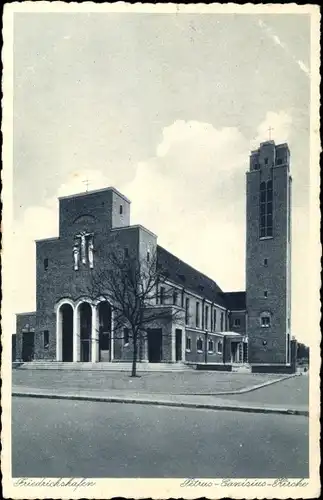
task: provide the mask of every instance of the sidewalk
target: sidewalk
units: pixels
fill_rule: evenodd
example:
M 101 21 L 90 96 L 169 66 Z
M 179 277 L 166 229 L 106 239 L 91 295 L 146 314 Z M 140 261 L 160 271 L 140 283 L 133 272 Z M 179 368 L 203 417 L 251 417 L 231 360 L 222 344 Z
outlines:
M 171 395 L 138 393 L 127 391 L 111 391 L 76 389 L 60 390 L 33 388 L 25 386 L 12 386 L 12 397 L 19 397 L 45 398 L 54 399 L 64 399 L 80 401 L 90 401 L 116 403 L 137 404 L 163 406 L 182 408 L 189 408 L 215 410 L 235 411 L 255 413 L 279 414 L 309 416 L 308 405 L 296 405 L 292 408 L 277 404 L 268 406 L 264 404 L 249 402 L 247 404 L 233 399 L 223 399 L 208 395 L 201 396 L 193 395 Z
M 54 370 L 18 370 L 12 370 L 12 385 L 18 387 L 22 386 L 53 391 L 61 391 L 62 387 L 68 390 L 91 390 L 126 393 L 160 394 L 163 398 L 169 394 L 178 395 L 221 396 L 225 394 L 229 395 L 252 391 L 256 389 L 282 381 L 286 379 L 286 375 L 270 374 L 246 374 L 219 372 L 198 372 L 194 370 L 190 371 L 174 373 L 141 373 L 139 377 L 134 378 L 130 377 L 130 372 L 116 372 Z

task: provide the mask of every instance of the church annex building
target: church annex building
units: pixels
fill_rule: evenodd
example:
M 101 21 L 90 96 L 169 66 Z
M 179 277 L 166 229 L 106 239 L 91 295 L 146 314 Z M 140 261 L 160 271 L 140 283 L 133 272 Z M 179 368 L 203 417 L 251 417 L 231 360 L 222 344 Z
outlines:
M 271 139 L 260 144 L 259 149 L 251 152 L 249 169 L 246 176 L 246 291 L 234 292 L 221 290 L 217 283 L 179 259 L 158 244 L 156 235 L 140 225 L 130 225 L 130 200 L 112 187 L 59 198 L 59 237 L 36 241 L 36 312 L 17 314 L 16 335 L 16 360 L 25 362 L 34 360 L 70 362 L 122 362 L 132 360 L 132 345 L 127 329 L 120 335 L 114 332 L 113 307 L 106 301 L 92 301 L 89 297 L 79 295 L 77 286 L 95 268 L 97 255 L 101 248 L 108 250 L 111 235 L 117 235 L 125 251 L 144 259 L 155 253 L 158 263 L 167 269 L 167 286 L 174 291 L 166 299 L 160 289 L 156 307 L 181 310 L 181 316 L 154 323 L 148 330 L 139 361 L 154 363 L 209 363 L 221 365 L 248 363 L 252 365 L 291 365 L 290 311 L 291 307 L 291 194 L 290 155 L 287 143 L 276 145 Z

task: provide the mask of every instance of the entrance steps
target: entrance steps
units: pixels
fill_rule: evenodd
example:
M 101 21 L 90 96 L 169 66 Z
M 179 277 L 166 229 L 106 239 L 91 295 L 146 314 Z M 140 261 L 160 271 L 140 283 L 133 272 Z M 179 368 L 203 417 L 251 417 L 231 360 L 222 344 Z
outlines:
M 232 366 L 232 372 L 239 373 L 250 373 L 252 372 L 251 367 L 249 364 L 245 363 L 233 363 Z
M 100 362 L 96 363 L 86 362 L 74 362 L 38 361 L 20 363 L 15 369 L 24 370 L 58 370 L 81 371 L 110 371 L 131 372 L 132 366 L 131 362 Z M 137 362 L 137 372 L 173 372 L 192 371 L 196 366 L 183 363 L 147 363 Z

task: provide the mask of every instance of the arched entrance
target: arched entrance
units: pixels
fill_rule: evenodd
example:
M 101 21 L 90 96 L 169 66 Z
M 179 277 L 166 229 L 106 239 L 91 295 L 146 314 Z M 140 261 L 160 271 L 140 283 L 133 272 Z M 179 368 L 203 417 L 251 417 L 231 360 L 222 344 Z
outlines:
M 60 317 L 59 319 L 61 324 L 62 340 L 62 361 L 69 362 L 73 362 L 73 309 L 71 305 L 65 302 L 60 308 L 59 313 Z
M 86 362 L 91 361 L 91 342 L 92 320 L 92 310 L 90 304 L 86 302 L 82 302 L 79 307 L 80 329 L 80 361 Z
M 112 361 L 111 352 L 111 337 L 112 315 L 111 307 L 108 302 L 104 301 L 99 303 L 98 307 L 99 321 L 99 361 Z

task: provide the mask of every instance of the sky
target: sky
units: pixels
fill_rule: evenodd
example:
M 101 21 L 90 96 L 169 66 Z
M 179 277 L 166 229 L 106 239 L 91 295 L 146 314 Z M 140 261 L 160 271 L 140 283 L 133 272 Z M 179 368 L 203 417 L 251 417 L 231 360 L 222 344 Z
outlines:
M 14 80 L 13 124 L 14 242 L 15 273 L 12 285 L 13 312 L 35 311 L 35 239 L 58 235 L 57 197 L 85 190 L 85 179 L 89 180 L 89 190 L 110 186 L 115 187 L 131 199 L 131 224 L 140 223 L 158 235 L 158 243 L 216 281 L 224 291 L 243 290 L 245 286 L 245 179 L 250 151 L 269 138 L 268 128 L 272 127 L 271 137 L 277 143 L 288 141 L 291 152 L 291 171 L 293 178 L 292 214 L 293 220 L 292 247 L 292 334 L 306 343 L 308 307 L 303 290 L 307 275 L 309 202 L 310 64 L 310 17 L 305 14 L 250 14 L 72 13 L 15 13 L 14 18 Z

